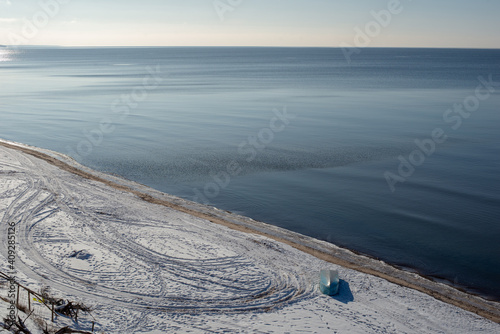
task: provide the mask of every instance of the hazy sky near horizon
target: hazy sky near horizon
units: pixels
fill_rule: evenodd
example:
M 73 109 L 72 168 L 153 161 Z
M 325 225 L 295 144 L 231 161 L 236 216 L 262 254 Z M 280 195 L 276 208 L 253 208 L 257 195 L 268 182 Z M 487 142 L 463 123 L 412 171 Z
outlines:
M 9 45 L 19 44 L 77 46 L 309 46 L 338 47 L 343 45 L 381 47 L 437 47 L 500 48 L 500 19 L 500 1 L 496 0 L 291 0 L 144 0 L 140 1 L 124 0 L 0 0 L 0 44 Z M 378 23 L 372 12 L 389 14 L 380 16 Z M 390 3 L 399 3 L 398 7 L 390 7 Z

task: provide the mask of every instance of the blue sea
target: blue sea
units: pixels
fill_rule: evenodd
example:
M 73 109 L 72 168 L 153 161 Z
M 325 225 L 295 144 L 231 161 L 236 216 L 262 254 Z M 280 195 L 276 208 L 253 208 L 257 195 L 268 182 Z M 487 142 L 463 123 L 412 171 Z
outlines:
M 361 49 L 347 60 L 341 48 L 234 48 L 226 47 L 116 48 L 0 47 L 0 137 L 68 154 L 86 166 L 133 180 L 168 193 L 238 213 L 342 246 L 494 300 L 499 300 L 500 263 L 500 50 L 416 49 L 379 48 Z

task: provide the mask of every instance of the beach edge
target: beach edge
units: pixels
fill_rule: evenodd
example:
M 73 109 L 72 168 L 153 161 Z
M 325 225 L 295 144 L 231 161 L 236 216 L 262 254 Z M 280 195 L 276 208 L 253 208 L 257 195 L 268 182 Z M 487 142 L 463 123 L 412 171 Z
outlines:
M 487 300 L 445 284 L 433 281 L 421 275 L 400 269 L 381 261 L 354 252 L 327 242 L 323 241 L 246 217 L 205 205 L 190 201 L 158 191 L 140 184 L 111 175 L 99 172 L 83 166 L 64 154 L 6 140 L 0 139 L 0 145 L 10 149 L 17 150 L 45 161 L 61 169 L 87 179 L 103 183 L 113 188 L 133 194 L 145 201 L 153 204 L 160 205 L 243 232 L 261 235 L 285 244 L 325 261 L 364 273 L 379 277 L 396 284 L 422 292 L 444 302 L 481 316 L 494 322 L 500 323 L 500 303 Z

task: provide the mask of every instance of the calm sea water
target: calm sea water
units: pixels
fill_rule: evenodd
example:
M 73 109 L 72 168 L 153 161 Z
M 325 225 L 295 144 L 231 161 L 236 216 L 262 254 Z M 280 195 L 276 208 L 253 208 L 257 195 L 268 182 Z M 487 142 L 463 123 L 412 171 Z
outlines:
M 66 153 L 89 167 L 123 176 L 168 193 L 203 202 L 343 246 L 448 282 L 478 294 L 499 300 L 500 264 L 500 134 L 499 128 L 500 84 L 483 84 L 490 81 L 500 82 L 500 50 L 404 49 L 364 49 L 347 62 L 340 48 L 27 48 L 17 50 L 0 48 L 0 137 Z

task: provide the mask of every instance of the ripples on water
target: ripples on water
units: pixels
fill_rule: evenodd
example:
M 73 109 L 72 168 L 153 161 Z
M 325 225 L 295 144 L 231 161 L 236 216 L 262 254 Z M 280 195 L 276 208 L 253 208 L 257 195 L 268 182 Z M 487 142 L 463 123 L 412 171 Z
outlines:
M 498 113 L 500 85 L 455 132 L 443 119 L 444 111 L 473 93 L 480 75 L 500 81 L 500 50 L 364 49 L 349 66 L 339 49 L 261 48 L 143 48 L 128 49 L 44 48 L 12 50 L 0 47 L 1 99 L 0 136 L 70 154 L 89 166 L 129 178 L 169 193 L 193 200 L 196 188 L 202 192 L 219 177 L 219 195 L 208 200 L 213 205 L 354 249 L 453 283 L 474 292 L 500 300 L 496 284 L 500 279 L 500 238 L 499 157 Z M 430 138 L 431 130 L 442 127 L 449 137 L 406 182 L 397 184 L 397 192 L 391 193 L 383 175 L 386 170 L 397 172 L 399 154 L 407 157 L 416 147 L 413 140 Z M 248 162 L 250 155 L 238 149 L 267 126 L 277 110 L 285 108 L 296 117 Z M 157 65 L 160 69 L 161 83 L 123 117 L 113 109 L 113 103 L 134 91 Z M 79 152 L 76 147 L 106 118 L 115 128 L 87 152 Z M 228 165 L 236 162 L 242 170 L 228 180 L 223 177 Z

